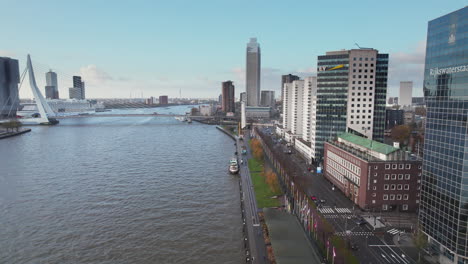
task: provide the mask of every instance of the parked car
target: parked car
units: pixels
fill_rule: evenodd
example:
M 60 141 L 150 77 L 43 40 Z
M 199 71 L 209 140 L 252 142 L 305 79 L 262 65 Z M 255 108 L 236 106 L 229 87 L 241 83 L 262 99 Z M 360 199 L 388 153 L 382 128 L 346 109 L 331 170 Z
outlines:
M 317 197 L 313 195 L 311 196 L 310 197 L 312 201 L 316 201 L 317 199 Z
M 360 217 L 362 218 L 358 218 L 356 221 L 356 224 L 359 225 L 363 225 L 367 223 L 367 222 L 364 218 Z

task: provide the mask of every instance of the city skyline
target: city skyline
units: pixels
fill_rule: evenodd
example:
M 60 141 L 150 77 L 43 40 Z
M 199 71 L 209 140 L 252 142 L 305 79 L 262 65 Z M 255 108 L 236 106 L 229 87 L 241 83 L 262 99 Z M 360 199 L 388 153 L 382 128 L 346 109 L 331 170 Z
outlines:
M 68 76 L 80 75 L 87 84 L 88 98 L 125 97 L 143 93 L 145 97 L 167 94 L 171 97 L 177 97 L 181 89 L 184 97 L 216 97 L 219 81 L 230 79 L 238 84 L 238 92 L 245 91 L 245 42 L 251 37 L 257 37 L 263 48 L 262 89 L 276 91 L 277 96 L 281 94 L 280 89 L 281 75 L 292 73 L 304 77 L 315 75 L 317 56 L 325 51 L 356 48 L 355 43 L 361 46 L 375 48 L 390 54 L 389 77 L 389 96 L 397 96 L 400 81 L 414 81 L 414 96 L 422 96 L 422 79 L 427 21 L 463 7 L 464 3 L 460 1 L 446 4 L 442 7 L 428 3 L 421 5 L 405 2 L 405 9 L 400 8 L 403 2 L 384 3 L 385 13 L 371 11 L 377 7 L 365 4 L 361 11 L 368 15 L 357 19 L 351 14 L 343 12 L 347 25 L 352 28 L 363 28 L 358 31 L 342 31 L 342 21 L 330 20 L 327 14 L 334 9 L 336 3 L 317 6 L 306 2 L 297 2 L 300 14 L 287 15 L 291 20 L 276 21 L 278 16 L 284 16 L 282 6 L 274 3 L 253 3 L 246 12 L 242 3 L 225 3 L 221 5 L 212 5 L 208 2 L 193 4 L 184 12 L 171 3 L 153 3 L 141 1 L 136 4 L 115 3 L 111 6 L 101 3 L 85 2 L 78 4 L 47 1 L 43 3 L 31 3 L 29 10 L 23 10 L 21 4 L 9 3 L 0 21 L 6 26 L 10 20 L 18 21 L 14 28 L 4 27 L 4 34 L 13 36 L 4 40 L 0 54 L 19 60 L 21 71 L 24 67 L 27 52 L 32 55 L 35 63 L 39 86 L 45 86 L 43 74 L 51 68 L 58 73 L 60 94 L 67 94 L 67 88 L 72 86 Z M 53 11 L 61 15 L 31 21 L 29 17 L 35 17 L 35 13 L 45 13 Z M 298 34 L 303 40 L 296 43 L 288 40 L 281 32 Z M 161 27 L 164 21 L 177 13 L 180 18 L 168 27 Z M 241 11 L 246 20 L 218 19 L 221 14 L 236 17 Z M 215 11 L 219 9 L 231 9 L 230 15 Z M 327 27 L 316 26 L 319 21 L 327 21 Z M 327 34 L 338 29 L 343 33 L 337 35 Z M 393 11 L 401 14 L 398 20 L 394 19 Z M 314 19 L 310 18 L 310 8 L 314 8 Z M 35 45 L 29 46 L 29 38 L 35 39 Z M 218 42 L 219 35 L 226 36 L 222 42 Z M 324 40 L 318 42 L 312 40 L 319 36 Z M 369 20 L 381 21 L 374 25 Z M 254 25 L 249 27 L 249 21 L 254 21 Z M 344 1 L 343 5 L 355 5 Z M 378 38 L 371 32 L 379 32 Z M 70 14 L 69 9 L 78 10 Z M 122 41 L 124 31 L 127 37 Z M 207 9 L 212 12 L 200 12 Z M 215 20 L 220 23 L 209 23 Z

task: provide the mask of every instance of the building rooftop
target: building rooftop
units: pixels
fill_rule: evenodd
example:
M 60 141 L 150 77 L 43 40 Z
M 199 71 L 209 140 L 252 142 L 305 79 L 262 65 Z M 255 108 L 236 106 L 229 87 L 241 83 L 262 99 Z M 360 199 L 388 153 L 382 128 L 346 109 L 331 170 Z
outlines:
M 337 136 L 342 139 L 363 147 L 368 149 L 382 154 L 387 155 L 394 152 L 399 150 L 399 149 L 392 146 L 375 141 L 349 133 L 343 133 Z

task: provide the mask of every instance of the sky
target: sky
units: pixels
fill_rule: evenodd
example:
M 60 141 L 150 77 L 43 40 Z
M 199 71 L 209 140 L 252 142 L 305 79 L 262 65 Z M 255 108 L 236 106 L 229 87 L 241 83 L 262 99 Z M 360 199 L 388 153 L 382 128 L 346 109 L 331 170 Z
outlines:
M 44 73 L 50 69 L 58 72 L 60 97 L 68 97 L 68 88 L 72 86 L 72 75 L 81 75 L 86 84 L 86 94 L 88 98 L 112 98 L 145 97 L 162 95 L 204 98 L 216 98 L 221 92 L 221 81 L 234 80 L 237 98 L 245 89 L 245 59 L 246 45 L 250 37 L 257 37 L 260 44 L 262 60 L 261 90 L 274 90 L 280 97 L 281 75 L 291 73 L 304 77 L 316 75 L 317 56 L 323 55 L 328 51 L 357 48 L 355 43 L 362 47 L 368 47 L 390 54 L 388 96 L 398 96 L 399 81 L 414 81 L 413 96 L 422 96 L 422 85 L 427 27 L 428 21 L 464 7 L 468 1 L 457 0 L 447 1 L 434 0 L 416 1 L 298 1 L 252 0 L 248 1 L 200 0 L 196 1 L 90 0 L 73 1 L 69 0 L 26 0 L 20 1 L 0 0 L 2 11 L 0 18 L 0 55 L 19 59 L 20 71 L 24 70 L 27 54 L 31 54 L 37 82 L 41 89 L 45 86 Z M 20 94 L 22 98 L 32 96 L 26 81 L 21 87 Z

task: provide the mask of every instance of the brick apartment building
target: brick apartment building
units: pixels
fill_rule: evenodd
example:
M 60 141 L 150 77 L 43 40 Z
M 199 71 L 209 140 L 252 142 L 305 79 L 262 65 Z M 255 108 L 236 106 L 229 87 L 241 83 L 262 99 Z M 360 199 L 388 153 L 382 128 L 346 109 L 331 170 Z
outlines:
M 337 140 L 332 142 L 326 142 L 324 147 L 324 175 L 330 181 L 359 207 L 363 209 L 389 211 L 401 211 L 414 212 L 418 210 L 421 175 L 421 160 L 389 145 L 348 133 L 344 133 L 337 136 Z

